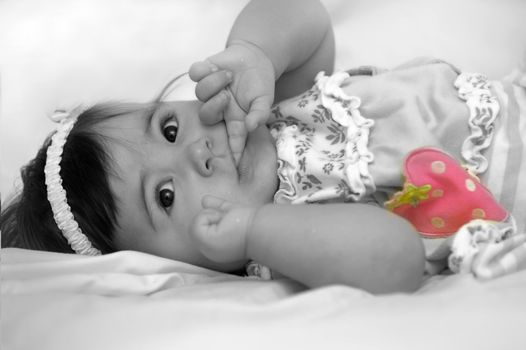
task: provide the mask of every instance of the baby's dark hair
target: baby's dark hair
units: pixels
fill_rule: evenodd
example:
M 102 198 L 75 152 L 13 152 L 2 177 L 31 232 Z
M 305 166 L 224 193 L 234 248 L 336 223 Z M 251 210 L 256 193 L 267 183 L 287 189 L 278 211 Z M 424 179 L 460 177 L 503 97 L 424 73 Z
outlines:
M 120 103 L 104 103 L 95 105 L 80 114 L 65 143 L 60 163 L 62 184 L 67 194 L 67 201 L 78 224 L 93 246 L 104 254 L 116 251 L 113 236 L 117 223 L 118 206 L 109 184 L 112 160 L 103 145 L 109 140 L 97 130 L 98 125 L 106 119 L 134 112 L 136 108 L 128 107 Z M 47 195 L 44 171 L 47 150 L 51 142 L 51 134 L 47 138 L 34 159 L 21 169 L 22 190 L 9 204 L 6 208 L 2 207 L 0 218 L 1 246 L 69 253 L 74 252 L 55 223 Z M 184 73 L 174 78 L 166 85 L 152 102 L 146 112 L 153 111 Z
M 116 224 L 117 207 L 108 182 L 108 175 L 111 171 L 109 157 L 104 146 L 104 137 L 95 131 L 95 127 L 104 120 L 124 113 L 116 102 L 96 105 L 82 113 L 68 137 L 63 150 L 60 175 L 62 179 L 62 184 L 67 194 L 67 201 L 77 222 L 94 246 L 104 253 L 115 252 L 112 235 Z M 22 190 L 0 214 L 0 227 L 2 234 L 2 247 L 16 247 L 29 249 L 72 253 L 73 251 L 55 223 L 47 195 L 44 171 L 46 160 L 46 152 L 51 142 L 51 134 L 39 150 L 35 158 L 21 169 Z

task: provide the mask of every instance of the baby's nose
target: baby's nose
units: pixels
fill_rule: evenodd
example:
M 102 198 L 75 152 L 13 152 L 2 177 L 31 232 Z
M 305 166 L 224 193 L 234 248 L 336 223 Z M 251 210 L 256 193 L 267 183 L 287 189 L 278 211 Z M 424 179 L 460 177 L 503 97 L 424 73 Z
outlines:
M 197 140 L 189 145 L 189 153 L 190 161 L 192 165 L 197 171 L 201 176 L 211 176 L 213 173 L 213 169 L 210 162 L 213 157 L 212 148 L 212 143 L 208 138 L 204 137 Z

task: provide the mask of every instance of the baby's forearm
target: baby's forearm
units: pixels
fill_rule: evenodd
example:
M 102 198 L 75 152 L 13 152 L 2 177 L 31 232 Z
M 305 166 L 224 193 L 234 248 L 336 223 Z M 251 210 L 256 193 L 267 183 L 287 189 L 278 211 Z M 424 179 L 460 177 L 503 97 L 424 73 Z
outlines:
M 228 40 L 227 45 L 237 42 L 248 42 L 257 46 L 264 52 L 273 64 L 275 73 L 275 81 L 282 77 L 283 88 L 278 84 L 276 93 L 280 95 L 282 91 L 291 96 L 301 92 L 310 87 L 315 73 L 321 70 L 332 71 L 334 63 L 334 40 L 330 18 L 326 10 L 318 0 L 252 0 L 242 11 L 237 18 L 231 30 Z M 278 96 L 277 100 L 282 99 Z
M 312 204 L 310 205 L 267 205 L 259 209 L 255 217 L 247 243 L 247 253 L 250 258 L 311 287 L 333 284 L 345 284 L 361 288 L 374 293 L 383 293 L 415 290 L 421 283 L 424 266 L 424 256 L 422 242 L 411 225 L 404 220 L 382 209 L 368 205 L 356 204 Z

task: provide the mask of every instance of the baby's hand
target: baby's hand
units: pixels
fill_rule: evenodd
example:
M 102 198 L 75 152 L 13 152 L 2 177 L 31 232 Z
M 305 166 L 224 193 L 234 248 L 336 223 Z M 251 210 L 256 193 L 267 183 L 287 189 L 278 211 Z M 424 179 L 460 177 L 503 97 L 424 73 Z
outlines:
M 192 236 L 197 244 L 197 248 L 209 259 L 220 263 L 228 263 L 247 259 L 246 247 L 247 243 L 247 238 L 256 210 L 254 207 L 237 205 L 217 197 L 205 196 L 202 203 L 204 209 L 198 214 L 194 220 L 192 228 Z
M 257 126 L 265 123 L 269 115 L 274 96 L 275 75 L 272 63 L 260 48 L 252 44 L 244 42 L 236 42 L 231 44 L 225 50 L 201 62 L 197 62 L 192 65 L 189 72 L 190 78 L 197 83 L 196 90 L 196 97 L 204 103 L 199 113 L 200 118 L 204 124 L 214 124 L 224 119 L 228 133 L 230 146 L 237 164 L 244 149 L 247 133 L 253 131 Z

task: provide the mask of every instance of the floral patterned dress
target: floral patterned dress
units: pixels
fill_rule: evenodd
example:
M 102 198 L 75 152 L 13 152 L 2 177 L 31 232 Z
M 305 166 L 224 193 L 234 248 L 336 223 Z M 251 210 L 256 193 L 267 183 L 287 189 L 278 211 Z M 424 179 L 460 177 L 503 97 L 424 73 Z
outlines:
M 502 158 L 509 158 L 509 153 L 495 152 L 495 135 L 512 146 L 523 147 L 522 140 L 514 140 L 502 133 L 509 128 L 508 120 L 500 120 L 501 103 L 507 98 L 502 83 L 492 84 L 481 74 L 463 73 L 448 63 L 433 59 L 417 59 L 390 71 L 369 67 L 364 67 L 327 76 L 323 72 L 319 73 L 312 88 L 300 95 L 281 102 L 273 108 L 270 126 L 277 148 L 280 186 L 274 197 L 275 202 L 295 204 L 336 202 L 360 202 L 384 207 L 400 215 L 409 212 L 405 217 L 417 227 L 426 227 L 426 232 L 422 232 L 428 259 L 446 258 L 444 242 L 467 220 L 476 219 L 503 221 L 509 220 L 508 211 L 518 218 L 519 229 L 524 230 L 525 211 L 511 205 L 506 206 L 506 202 L 516 203 L 517 192 L 509 193 L 513 198 L 507 201 L 502 184 L 507 175 L 502 169 Z M 409 154 L 420 148 L 442 151 L 444 155 L 427 152 L 427 156 L 441 158 L 425 160 L 430 164 L 447 163 L 449 158 L 459 162 L 458 168 L 443 173 L 456 175 L 464 185 L 456 186 L 467 193 L 480 190 L 484 197 L 487 185 L 506 207 L 493 203 L 481 209 L 479 203 L 468 203 L 461 215 L 437 215 L 437 208 L 451 208 L 451 202 L 461 203 L 451 196 L 453 184 L 439 189 L 441 179 L 420 187 L 408 182 L 408 174 L 404 172 L 404 162 Z M 454 232 L 444 233 L 444 227 L 455 227 Z M 491 180 L 496 172 L 500 174 L 499 181 Z M 460 191 L 456 199 L 467 197 Z M 430 167 L 429 174 L 436 170 Z

